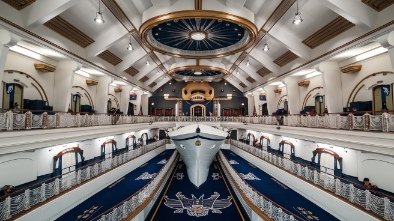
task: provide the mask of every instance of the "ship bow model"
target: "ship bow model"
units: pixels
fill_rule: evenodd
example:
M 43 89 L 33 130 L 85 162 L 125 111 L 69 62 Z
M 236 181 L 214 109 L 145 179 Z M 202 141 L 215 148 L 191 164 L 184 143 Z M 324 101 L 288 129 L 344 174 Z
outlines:
M 207 179 L 209 170 L 209 167 L 218 151 L 224 142 L 228 134 L 226 132 L 210 126 L 198 124 L 192 124 L 194 125 L 189 125 L 170 132 L 168 134 L 173 141 L 186 166 L 189 179 L 198 189 Z

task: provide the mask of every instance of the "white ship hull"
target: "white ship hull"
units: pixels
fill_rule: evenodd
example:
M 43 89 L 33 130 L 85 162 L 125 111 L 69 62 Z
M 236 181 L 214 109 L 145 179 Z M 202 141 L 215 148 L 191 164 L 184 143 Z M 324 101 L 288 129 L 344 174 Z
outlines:
M 219 130 L 210 126 L 195 124 L 186 126 L 174 131 L 169 132 L 168 134 L 171 138 L 175 144 L 176 148 L 181 155 L 184 162 L 186 166 L 189 179 L 197 188 L 201 186 L 207 179 L 210 165 L 212 163 L 213 159 L 223 143 L 228 134 L 224 131 Z M 200 133 L 195 132 L 198 127 L 200 129 Z M 198 147 L 198 140 L 202 144 Z

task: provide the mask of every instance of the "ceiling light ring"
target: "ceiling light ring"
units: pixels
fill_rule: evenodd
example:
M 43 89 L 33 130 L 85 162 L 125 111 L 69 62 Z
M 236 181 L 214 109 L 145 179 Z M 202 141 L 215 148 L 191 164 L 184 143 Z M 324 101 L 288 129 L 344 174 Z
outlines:
M 197 11 L 193 10 L 187 10 L 185 11 L 179 11 L 157 16 L 147 20 L 140 26 L 140 34 L 145 45 L 150 49 L 166 55 L 188 58 L 215 58 L 234 54 L 249 48 L 255 41 L 257 36 L 258 30 L 254 23 L 247 19 L 236 15 L 229 14 L 224 12 L 208 10 L 201 10 Z M 238 45 L 234 44 L 224 49 L 223 48 L 207 51 L 193 51 L 181 50 L 164 45 L 157 41 L 152 34 L 152 28 L 159 24 L 178 19 L 189 19 L 192 18 L 215 19 L 233 23 L 238 25 L 244 29 L 246 34 L 244 34 L 243 39 L 237 42 Z

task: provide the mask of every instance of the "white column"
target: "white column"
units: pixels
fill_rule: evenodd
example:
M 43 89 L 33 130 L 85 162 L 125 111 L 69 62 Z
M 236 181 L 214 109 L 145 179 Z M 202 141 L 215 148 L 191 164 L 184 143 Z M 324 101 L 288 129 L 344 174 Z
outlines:
M 343 111 L 342 90 L 341 73 L 337 62 L 323 62 L 318 65 L 317 70 L 322 72 L 322 78 L 325 94 L 325 99 L 329 114 L 330 113 L 337 113 Z
M 79 70 L 82 66 L 81 64 L 71 60 L 69 61 L 61 61 L 57 67 L 54 76 L 55 76 L 54 89 L 54 94 L 53 107 L 54 111 L 60 111 L 67 112 L 71 101 L 71 90 L 75 73 L 74 72 Z
M 255 103 L 254 96 L 248 94 L 247 96 L 248 102 L 248 116 L 253 116 L 253 112 L 255 105 Z M 257 108 L 256 111 L 257 113 Z
M 291 76 L 284 79 L 283 82 L 286 86 L 287 95 L 288 101 L 289 113 L 292 114 L 299 114 L 301 110 L 300 94 L 299 89 L 298 82 L 296 77 L 291 77 Z
M 269 116 L 270 115 L 276 112 L 276 96 L 274 90 L 277 87 L 274 85 L 268 85 L 264 87 L 264 91 L 266 92 L 267 106 Z
M 377 39 L 380 44 L 385 48 L 388 49 L 388 53 L 391 61 L 391 64 L 394 71 L 394 31 L 391 31 L 390 33 L 380 37 Z
M 132 86 L 130 85 L 124 85 L 120 88 L 122 88 L 122 91 L 120 95 L 120 111 L 124 113 L 122 114 L 127 114 L 128 110 L 130 96 L 130 92 L 132 88 Z
M 97 87 L 95 107 L 95 112 L 98 113 L 107 113 L 107 105 L 109 89 L 109 84 L 111 83 L 112 79 L 111 77 L 107 76 L 101 76 L 100 78 L 99 76 Z
M 148 108 L 149 96 L 150 98 L 151 94 L 142 94 L 141 99 L 141 103 L 143 114 L 144 115 L 150 115 L 151 113 L 149 112 Z M 137 114 L 139 114 L 139 110 L 141 109 L 138 109 L 137 112 Z
M 2 29 L 0 29 L 0 79 L 2 82 L 7 57 L 9 50 L 9 48 L 15 45 L 19 42 L 20 38 L 20 37 L 15 35 L 15 34 L 9 32 L 9 31 Z M 3 96 L 0 96 L 0 107 L 2 107 L 2 102 Z M 0 83 L 0 90 L 2 93 L 3 89 L 3 85 L 4 84 Z

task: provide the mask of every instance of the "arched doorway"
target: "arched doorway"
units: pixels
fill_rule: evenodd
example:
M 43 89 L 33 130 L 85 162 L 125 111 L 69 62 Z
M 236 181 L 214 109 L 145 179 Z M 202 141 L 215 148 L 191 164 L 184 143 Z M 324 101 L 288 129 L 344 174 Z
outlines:
M 195 104 L 190 107 L 190 112 L 191 116 L 206 116 L 206 107 L 203 105 L 199 104 Z
M 379 85 L 373 88 L 373 110 L 376 111 L 393 110 L 394 105 L 393 104 L 393 100 L 392 85 L 388 84 L 386 85 Z M 382 113 L 377 113 L 380 114 Z
M 2 108 L 5 109 L 11 109 L 15 108 L 15 103 L 18 103 L 20 109 L 23 109 L 23 86 L 13 83 L 10 84 L 4 83 L 3 88 L 4 88 L 3 93 L 3 101 Z
M 78 94 L 73 94 L 72 97 L 71 106 L 71 110 L 74 112 L 80 112 L 81 106 L 81 96 Z

